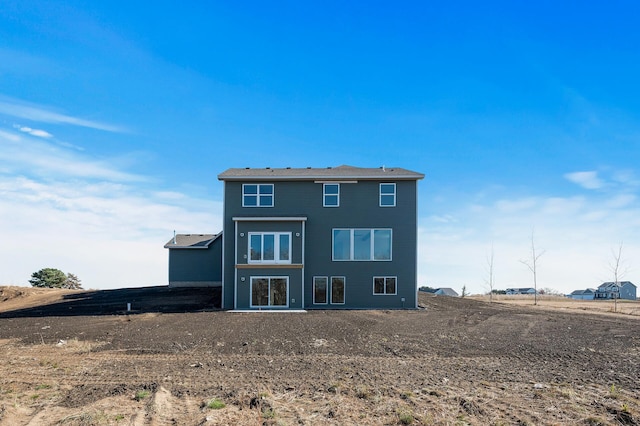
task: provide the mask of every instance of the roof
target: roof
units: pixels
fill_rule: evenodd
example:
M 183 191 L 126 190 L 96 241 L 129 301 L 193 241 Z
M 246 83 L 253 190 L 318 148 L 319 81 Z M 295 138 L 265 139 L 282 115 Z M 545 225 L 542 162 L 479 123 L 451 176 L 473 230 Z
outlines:
M 215 240 L 222 235 L 222 232 L 215 234 L 176 234 L 175 237 L 168 241 L 164 246 L 165 248 L 174 249 L 206 249 Z
M 401 168 L 393 167 L 367 168 L 355 167 L 346 165 L 342 165 L 337 167 L 317 168 L 293 168 L 289 167 L 283 168 L 231 168 L 218 175 L 218 180 L 324 180 L 352 180 L 356 179 L 367 180 L 419 180 L 424 178 L 423 174 Z
M 595 289 L 587 288 L 588 289 L 580 290 L 575 290 L 571 293 L 569 294 L 574 295 L 583 295 L 585 294 L 590 295 L 594 293 L 595 291 Z
M 618 284 L 618 286 L 624 286 L 628 284 L 634 287 L 635 288 L 636 286 L 632 283 L 629 281 L 619 281 L 615 283 L 616 284 Z M 598 287 L 599 289 L 603 289 L 614 285 L 614 283 L 614 282 L 605 282 Z

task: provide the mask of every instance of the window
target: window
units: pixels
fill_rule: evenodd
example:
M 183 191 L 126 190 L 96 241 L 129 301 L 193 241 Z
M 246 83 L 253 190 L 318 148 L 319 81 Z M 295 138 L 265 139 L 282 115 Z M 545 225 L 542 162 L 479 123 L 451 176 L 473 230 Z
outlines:
M 243 196 L 242 207 L 273 207 L 274 203 L 274 184 L 244 184 L 242 185 Z
M 333 229 L 332 259 L 335 261 L 388 261 L 392 259 L 392 229 Z
M 328 277 L 313 277 L 313 304 L 327 304 L 328 290 Z
M 331 304 L 345 304 L 345 277 L 331 277 Z
M 397 277 L 374 277 L 373 286 L 373 295 L 393 295 L 397 294 L 397 285 L 396 287 Z
M 396 183 L 381 183 L 380 188 L 379 203 L 380 207 L 396 207 Z
M 251 307 L 288 307 L 288 277 L 251 277 Z
M 339 207 L 340 184 L 323 184 L 323 207 Z
M 249 233 L 249 256 L 248 263 L 291 263 L 291 233 Z

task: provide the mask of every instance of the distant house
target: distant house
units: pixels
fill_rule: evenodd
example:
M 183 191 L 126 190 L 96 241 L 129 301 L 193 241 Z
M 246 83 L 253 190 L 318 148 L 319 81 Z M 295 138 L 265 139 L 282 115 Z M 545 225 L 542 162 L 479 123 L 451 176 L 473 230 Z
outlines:
M 509 295 L 535 295 L 537 291 L 533 288 L 507 288 L 506 290 L 506 294 Z
M 458 297 L 459 295 L 456 291 L 451 288 L 437 288 L 433 293 L 437 295 L 440 295 L 454 297 Z
M 596 290 L 591 288 L 586 288 L 588 289 L 580 290 L 575 290 L 566 297 L 568 297 L 573 299 L 582 300 L 593 300 L 595 296 Z
M 629 281 L 620 281 L 616 282 L 606 282 L 600 285 L 596 290 L 594 295 L 594 299 L 617 299 L 636 300 L 636 286 Z

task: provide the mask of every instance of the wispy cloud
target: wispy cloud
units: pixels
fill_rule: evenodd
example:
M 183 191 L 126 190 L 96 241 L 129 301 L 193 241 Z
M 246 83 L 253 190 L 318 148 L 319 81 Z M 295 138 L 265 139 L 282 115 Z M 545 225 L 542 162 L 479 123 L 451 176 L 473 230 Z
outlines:
M 17 125 L 12 126 L 22 132 L 27 133 L 33 136 L 45 138 L 51 138 L 54 136 L 53 135 L 43 130 L 38 129 L 34 129 L 30 127 Z
M 125 132 L 126 129 L 113 125 L 85 119 L 57 112 L 52 108 L 44 106 L 32 104 L 3 96 L 0 99 L 0 114 L 32 121 L 36 122 L 56 124 L 65 124 L 106 131 L 111 132 Z
M 602 188 L 606 184 L 598 177 L 598 173 L 595 171 L 582 171 L 576 172 L 568 173 L 564 175 L 566 179 L 581 186 L 586 189 L 598 189 Z
M 22 174 L 55 177 L 59 178 L 66 177 L 94 179 L 103 179 L 117 181 L 142 181 L 144 177 L 120 170 L 103 160 L 99 161 L 75 152 L 64 150 L 50 143 L 44 138 L 31 136 L 31 132 L 26 132 L 20 128 L 21 133 L 16 133 L 0 130 L 0 160 L 6 170 L 16 174 Z

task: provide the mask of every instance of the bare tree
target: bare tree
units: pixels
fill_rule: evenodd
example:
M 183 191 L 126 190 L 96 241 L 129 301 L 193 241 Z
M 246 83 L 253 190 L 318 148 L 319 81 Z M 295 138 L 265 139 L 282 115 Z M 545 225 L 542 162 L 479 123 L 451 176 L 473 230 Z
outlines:
M 490 302 L 491 304 L 493 295 L 494 285 L 494 248 L 492 243 L 490 255 L 487 258 L 488 276 L 485 282 L 489 290 Z
M 533 228 L 531 235 L 531 253 L 529 259 L 521 260 L 520 262 L 527 266 L 532 273 L 533 277 L 534 289 L 534 305 L 537 305 L 537 266 L 539 258 L 545 253 L 545 250 L 539 251 L 536 250 L 535 239 L 535 231 Z
M 619 296 L 619 281 L 627 270 L 621 270 L 624 260 L 622 259 L 623 243 L 622 241 L 618 247 L 617 251 L 613 249 L 611 250 L 613 259 L 609 265 L 609 270 L 613 273 L 614 277 L 614 285 L 618 287 L 618 292 L 613 292 L 614 306 L 614 312 L 617 312 L 617 300 Z
M 461 292 L 461 297 L 463 298 L 468 295 L 466 288 L 466 285 L 463 285 Z

